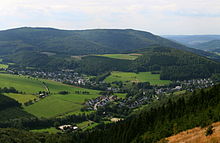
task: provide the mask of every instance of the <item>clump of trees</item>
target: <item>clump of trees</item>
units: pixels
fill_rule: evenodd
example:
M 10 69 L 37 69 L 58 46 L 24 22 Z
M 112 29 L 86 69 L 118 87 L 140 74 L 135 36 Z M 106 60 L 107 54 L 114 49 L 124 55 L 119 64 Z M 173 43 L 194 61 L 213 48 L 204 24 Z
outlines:
M 0 93 L 22 93 L 18 91 L 13 87 L 8 87 L 10 88 L 7 87 L 3 87 L 5 88 L 0 88 Z
M 213 134 L 214 130 L 212 125 L 208 126 L 208 128 L 206 130 L 205 135 L 208 136 Z
M 70 93 L 67 91 L 61 91 L 57 93 L 60 94 L 65 95 Z

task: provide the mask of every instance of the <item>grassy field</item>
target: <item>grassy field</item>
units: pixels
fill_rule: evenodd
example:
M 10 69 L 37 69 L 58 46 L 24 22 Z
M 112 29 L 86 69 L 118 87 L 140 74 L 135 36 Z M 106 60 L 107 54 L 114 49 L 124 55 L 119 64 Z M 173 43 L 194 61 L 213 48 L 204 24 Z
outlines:
M 7 69 L 8 67 L 8 65 L 4 64 L 0 64 L 0 69 Z
M 44 132 L 49 132 L 47 133 L 55 134 L 59 132 L 61 133 L 62 132 L 54 127 L 50 127 L 52 128 L 39 129 L 31 130 L 33 132 L 41 132 L 39 133 Z
M 54 94 L 56 95 L 52 95 L 44 99 L 43 99 L 36 103 L 32 105 L 24 107 L 25 111 L 26 111 L 38 117 L 43 117 L 47 118 L 61 116 L 61 115 L 76 112 L 74 113 L 79 113 L 81 108 L 84 106 L 82 105 L 85 99 L 95 98 L 95 97 L 99 96 L 98 94 L 88 95 L 72 94 L 64 95 Z
M 8 74 L 0 74 L 0 87 L 13 87 L 17 89 L 19 91 L 25 92 L 27 94 L 31 94 L 38 93 L 40 91 L 46 91 L 41 81 L 30 78 L 23 76 L 14 75 Z
M 127 93 L 115 93 L 113 94 L 120 98 L 124 99 L 126 97 Z
M 19 91 L 21 91 L 25 93 L 23 94 L 8 94 L 6 95 L 12 98 L 13 98 L 21 103 L 34 99 L 37 95 L 33 95 L 41 91 L 46 91 L 46 89 L 43 83 L 44 81 L 45 85 L 50 89 L 51 95 L 29 106 L 24 106 L 24 110 L 38 117 L 43 117 L 48 118 L 70 113 L 71 111 L 72 115 L 74 112 L 79 113 L 85 99 L 95 98 L 101 95 L 98 95 L 99 91 L 81 88 L 63 84 L 61 83 L 49 80 L 41 79 L 37 79 L 31 78 L 24 76 L 13 75 L 7 74 L 0 74 L 0 87 L 14 87 Z M 89 95 L 80 94 L 76 94 L 75 91 L 85 91 L 89 92 Z M 71 94 L 64 95 L 60 95 L 57 93 L 61 91 L 67 91 Z
M 14 99 L 20 103 L 22 103 L 22 104 L 31 100 L 37 99 L 38 97 L 34 95 L 28 94 L 20 94 L 10 93 L 6 93 L 8 94 L 4 94 L 7 96 Z
M 77 124 L 77 128 L 78 127 L 83 130 L 84 130 L 97 126 L 95 125 L 99 125 L 98 124 L 92 121 L 84 121 L 84 122 Z
M 142 72 L 138 73 L 128 72 L 123 72 L 113 71 L 110 76 L 107 77 L 104 81 L 108 83 L 111 83 L 115 81 L 122 81 L 123 83 L 138 82 L 148 82 L 152 85 L 163 85 L 171 83 L 171 81 L 167 80 L 160 80 L 160 74 L 151 74 L 151 72 Z
M 119 59 L 130 60 L 134 60 L 140 56 L 142 54 L 138 54 L 132 53 L 134 54 L 108 54 L 98 55 L 96 56 L 101 56 L 110 58 Z

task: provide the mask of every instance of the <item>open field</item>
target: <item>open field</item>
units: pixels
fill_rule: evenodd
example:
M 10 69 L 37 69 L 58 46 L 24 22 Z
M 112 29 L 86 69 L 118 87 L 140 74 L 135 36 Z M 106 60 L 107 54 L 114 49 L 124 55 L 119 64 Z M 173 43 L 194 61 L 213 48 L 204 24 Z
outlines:
M 97 55 L 95 56 L 100 56 L 105 57 L 117 59 L 132 60 L 134 60 L 140 56 L 142 55 L 140 54 L 132 53 L 134 54 L 109 54 Z
M 198 127 L 185 131 L 182 132 L 176 135 L 166 138 L 166 141 L 167 139 L 169 143 L 200 143 L 220 143 L 220 122 L 218 122 L 213 124 L 212 125 L 214 130 L 213 134 L 209 136 L 205 136 L 205 134 L 207 127 L 206 128 L 202 128 Z
M 47 132 L 50 133 L 55 134 L 59 132 L 62 132 L 54 127 L 50 127 L 52 128 L 40 129 L 30 130 L 33 132 L 41 132 L 39 133 L 43 132 Z
M 8 94 L 3 94 L 9 97 L 14 99 L 20 103 L 22 103 L 22 104 L 31 100 L 37 99 L 38 97 L 34 95 L 28 94 L 20 94 L 10 93 L 6 93 Z
M 24 107 L 25 111 L 26 111 L 38 117 L 43 117 L 47 118 L 61 116 L 59 115 L 67 114 L 71 112 L 75 112 L 78 113 L 83 106 L 84 105 L 82 105 L 85 99 L 95 98 L 95 97 L 99 96 L 98 94 L 88 95 L 73 94 L 63 95 L 56 94 L 54 95 L 48 96 L 47 98 L 43 99 L 36 103 L 29 106 Z
M 4 64 L 0 64 L 0 69 L 7 69 L 8 67 L 8 65 Z
M 74 95 L 76 91 L 86 91 L 90 93 L 91 94 L 97 94 L 98 92 L 99 91 L 87 89 L 74 86 L 63 84 L 59 82 L 49 80 L 43 79 L 39 79 L 39 81 L 44 82 L 47 87 L 49 88 L 51 93 L 57 93 L 61 91 L 65 91 L 63 90 L 70 92 L 70 93 L 74 93 Z
M 87 115 L 95 112 L 96 111 L 82 111 L 84 112 L 80 111 L 72 111 L 74 112 L 69 112 L 65 114 L 64 114 L 56 117 L 58 118 L 62 118 L 67 116 L 76 115 L 83 114 Z
M 110 76 L 107 77 L 104 81 L 108 83 L 111 83 L 115 81 L 122 81 L 123 83 L 136 82 L 148 82 L 152 85 L 163 85 L 171 83 L 171 81 L 167 80 L 160 80 L 160 74 L 151 74 L 151 72 L 142 72 L 138 73 L 128 72 L 123 72 L 113 71 Z
M 114 95 L 118 97 L 119 98 L 125 99 L 124 98 L 126 97 L 127 93 L 114 93 Z
M 13 98 L 18 101 L 18 102 L 23 103 L 30 100 L 30 99 L 34 99 L 37 95 L 32 95 L 37 93 L 40 91 L 47 91 L 46 87 L 45 89 L 45 85 L 47 86 L 51 93 L 51 95 L 31 105 L 27 106 L 24 107 L 24 110 L 38 117 L 43 117 L 48 118 L 66 114 L 71 112 L 73 114 L 74 112 L 79 113 L 85 99 L 95 98 L 101 95 L 98 95 L 99 91 L 88 89 L 81 88 L 63 84 L 61 83 L 49 80 L 42 79 L 38 79 L 30 78 L 25 76 L 21 76 L 6 74 L 0 74 L 0 87 L 15 87 L 18 91 L 22 91 L 26 94 L 8 94 L 6 95 L 12 98 Z M 78 94 L 74 93 L 77 91 L 86 91 L 90 93 L 88 95 L 82 94 Z M 60 95 L 57 93 L 61 91 L 67 91 L 71 94 L 64 95 Z
M 95 125 L 99 125 L 98 124 L 92 121 L 84 121 L 84 122 L 77 124 L 77 128 L 78 127 L 83 130 L 84 130 L 97 126 Z
M 7 74 L 0 74 L 0 87 L 13 87 L 17 89 L 19 91 L 25 92 L 27 94 L 34 94 L 39 92 L 40 91 L 46 91 L 41 81 L 26 77 L 27 76 L 22 76 Z

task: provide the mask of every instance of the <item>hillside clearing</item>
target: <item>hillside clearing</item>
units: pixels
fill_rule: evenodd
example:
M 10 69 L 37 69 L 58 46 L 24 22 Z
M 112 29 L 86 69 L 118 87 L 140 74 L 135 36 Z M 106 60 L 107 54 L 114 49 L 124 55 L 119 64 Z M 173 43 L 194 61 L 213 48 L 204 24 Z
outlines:
M 49 80 L 32 78 L 26 76 L 22 76 L 6 74 L 0 74 L 0 86 L 1 88 L 6 87 L 12 87 L 16 88 L 19 92 L 23 92 L 23 94 L 14 94 L 10 93 L 6 95 L 16 100 L 21 103 L 24 103 L 30 100 L 33 100 L 39 96 L 33 94 L 38 94 L 39 91 L 47 91 L 48 88 L 51 94 L 48 97 L 41 99 L 33 104 L 28 106 L 24 106 L 24 110 L 31 114 L 32 114 L 38 117 L 42 117 L 49 118 L 67 114 L 69 113 L 73 114 L 74 112 L 79 113 L 81 108 L 83 107 L 83 102 L 84 104 L 85 99 L 89 99 L 98 97 L 99 96 L 99 91 L 72 86 Z M 66 95 L 61 95 L 57 94 L 61 91 L 67 91 L 70 93 Z M 82 94 L 85 90 L 88 94 Z
M 47 132 L 53 134 L 60 133 L 62 132 L 54 127 L 50 127 L 52 128 L 38 129 L 30 130 L 33 132 L 39 132 L 39 133 L 43 132 Z
M 142 55 L 143 54 L 132 53 L 134 54 L 109 54 L 97 55 L 95 56 L 100 56 L 105 57 L 117 59 L 130 60 L 134 60 L 138 58 L 138 57 Z
M 153 74 L 150 72 L 142 72 L 138 73 L 128 72 L 124 72 L 114 71 L 110 73 L 112 74 L 111 75 L 107 77 L 104 81 L 108 83 L 111 83 L 117 81 L 122 81 L 123 83 L 136 82 L 148 82 L 152 85 L 165 85 L 171 83 L 171 81 L 167 80 L 160 80 L 160 74 Z
M 8 67 L 8 65 L 4 64 L 0 64 L 0 69 L 7 69 Z
M 67 114 L 71 112 L 75 112 L 78 113 L 83 106 L 83 102 L 87 99 L 95 98 L 99 96 L 98 94 L 88 95 L 76 94 L 72 94 L 64 95 L 54 94 L 56 95 L 51 95 L 44 99 L 43 99 L 36 103 L 29 106 L 24 107 L 25 111 L 26 111 L 38 117 L 43 117 L 47 118 L 56 117 L 62 115 Z
M 23 103 L 27 102 L 31 100 L 38 99 L 38 97 L 34 95 L 28 94 L 22 94 L 10 93 L 6 93 L 8 94 L 3 94 L 9 97 L 14 99 L 20 103 L 25 104 Z
M 45 91 L 45 89 L 41 81 L 25 76 L 14 75 L 8 74 L 0 74 L 0 78 L 1 82 L 0 83 L 0 87 L 13 87 L 17 89 L 19 91 L 23 92 L 27 94 L 34 94 L 39 92 L 40 91 Z

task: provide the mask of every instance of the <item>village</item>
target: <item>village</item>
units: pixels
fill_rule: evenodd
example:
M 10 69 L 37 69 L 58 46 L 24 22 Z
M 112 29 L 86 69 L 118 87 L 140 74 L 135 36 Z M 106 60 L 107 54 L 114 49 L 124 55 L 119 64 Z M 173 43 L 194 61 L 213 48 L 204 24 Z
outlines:
M 105 106 L 107 103 L 116 101 L 118 98 L 118 97 L 113 95 L 109 96 L 105 95 L 107 96 L 100 96 L 94 99 L 91 99 L 86 102 L 85 105 L 88 111 L 89 110 L 96 110 L 100 107 Z
M 108 103 L 113 102 L 117 102 L 117 103 L 120 107 L 125 106 L 131 109 L 136 108 L 137 108 L 143 105 L 148 104 L 155 100 L 160 100 L 160 98 L 164 96 L 162 95 L 178 94 L 195 91 L 193 90 L 198 89 L 200 89 L 210 87 L 216 84 L 213 80 L 209 78 L 205 79 L 196 79 L 180 81 L 173 81 L 172 84 L 164 86 L 150 86 L 149 90 L 148 88 L 140 91 L 143 92 L 138 96 L 130 96 L 125 98 L 121 100 L 118 100 L 118 97 L 113 95 L 114 93 L 121 92 L 127 93 L 128 91 L 124 90 L 124 87 L 111 87 L 111 84 L 108 84 L 102 81 L 98 81 L 92 80 L 89 76 L 83 75 L 80 74 L 72 70 L 66 70 L 50 72 L 41 71 L 27 70 L 16 71 L 16 70 L 7 69 L 7 72 L 12 74 L 23 75 L 28 76 L 34 78 L 42 78 L 60 82 L 67 84 L 94 89 L 97 89 L 111 93 L 110 95 L 103 95 L 95 99 L 88 100 L 84 105 L 86 106 L 87 110 L 96 110 L 101 107 L 103 107 Z M 46 93 L 39 93 L 40 97 L 40 98 L 44 98 L 48 96 L 49 91 Z M 34 103 L 30 101 L 25 104 L 25 105 L 29 105 Z M 33 102 L 37 102 L 39 100 L 37 100 Z M 95 88 L 98 87 L 100 88 Z
M 104 107 L 106 105 L 111 102 L 113 102 L 117 103 L 119 107 L 126 107 L 130 109 L 138 108 L 139 107 L 143 105 L 149 104 L 155 100 L 159 100 L 164 97 L 162 96 L 173 94 L 179 95 L 177 94 L 183 94 L 186 92 L 192 92 L 197 89 L 200 89 L 210 87 L 215 85 L 215 82 L 213 81 L 209 78 L 206 79 L 196 79 L 190 80 L 178 81 L 174 82 L 172 86 L 154 86 L 149 89 L 138 89 L 140 90 L 138 95 L 129 96 L 124 98 L 125 99 L 120 99 L 116 96 L 111 95 L 109 96 L 101 96 L 97 98 L 89 100 L 85 103 L 85 107 L 86 106 L 88 110 L 96 110 L 100 107 Z M 110 90 L 110 88 L 107 89 Z

